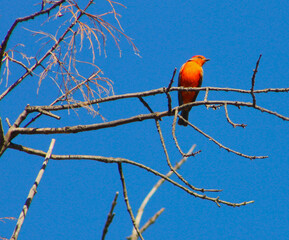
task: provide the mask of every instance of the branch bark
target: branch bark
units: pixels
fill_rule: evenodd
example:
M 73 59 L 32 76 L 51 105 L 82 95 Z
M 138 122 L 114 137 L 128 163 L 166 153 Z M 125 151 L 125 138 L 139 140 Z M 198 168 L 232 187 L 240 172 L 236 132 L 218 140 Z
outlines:
M 46 154 L 45 159 L 40 170 L 32 187 L 29 192 L 28 196 L 21 212 L 17 222 L 16 226 L 12 235 L 11 240 L 17 240 L 20 231 L 31 203 L 34 197 L 37 192 L 37 188 L 39 185 L 50 157 L 51 157 L 52 151 L 55 143 L 55 139 L 52 139 L 47 153 Z
M 137 162 L 127 159 L 118 157 L 118 158 L 100 156 L 88 155 L 51 155 L 50 159 L 59 160 L 90 160 L 97 161 L 105 163 L 123 163 L 132 165 L 147 171 L 161 178 L 175 186 L 181 189 L 187 193 L 195 197 L 203 199 L 214 202 L 220 207 L 220 204 L 222 204 L 234 207 L 238 207 L 249 204 L 255 201 L 247 201 L 239 203 L 234 203 L 222 200 L 218 197 L 214 198 L 215 197 L 209 197 L 204 194 L 200 194 L 195 192 L 190 189 L 185 187 L 161 173 L 147 166 Z M 11 143 L 9 147 L 30 154 L 41 156 L 45 156 L 45 152 L 38 150 Z

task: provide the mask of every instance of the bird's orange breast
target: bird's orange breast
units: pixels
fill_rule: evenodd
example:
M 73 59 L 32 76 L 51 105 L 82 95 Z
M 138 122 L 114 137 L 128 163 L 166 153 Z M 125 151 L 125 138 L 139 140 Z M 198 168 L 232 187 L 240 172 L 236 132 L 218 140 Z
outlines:
M 202 83 L 203 74 L 203 70 L 201 66 L 197 63 L 193 61 L 189 61 L 183 65 L 180 71 L 179 78 L 179 86 L 186 87 L 200 87 Z M 189 92 L 181 91 L 182 99 L 183 104 L 195 101 L 198 92 Z

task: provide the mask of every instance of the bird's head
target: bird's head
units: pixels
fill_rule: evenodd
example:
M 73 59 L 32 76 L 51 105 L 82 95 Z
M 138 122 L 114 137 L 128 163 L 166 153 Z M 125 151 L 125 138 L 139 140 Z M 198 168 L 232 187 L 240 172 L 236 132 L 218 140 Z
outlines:
M 203 66 L 204 63 L 210 60 L 211 59 L 208 59 L 201 55 L 195 55 L 197 56 L 193 56 L 189 61 L 193 61 L 197 63 L 201 66 Z

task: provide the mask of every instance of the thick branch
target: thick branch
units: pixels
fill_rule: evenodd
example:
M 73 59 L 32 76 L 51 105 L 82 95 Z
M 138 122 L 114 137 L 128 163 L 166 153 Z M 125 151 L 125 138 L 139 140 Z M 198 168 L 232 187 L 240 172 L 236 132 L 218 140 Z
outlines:
M 69 127 L 69 126 L 57 128 L 18 128 L 11 130 L 15 134 L 62 134 L 77 133 L 81 132 L 101 129 L 119 126 L 124 124 L 152 119 L 159 119 L 160 117 L 169 116 L 168 110 L 163 112 L 158 112 L 147 114 L 142 114 L 128 118 L 124 119 L 116 120 L 104 123 L 100 123 L 88 125 L 80 125 Z M 289 117 L 286 117 L 276 112 L 257 106 L 253 106 L 253 104 L 249 102 L 225 101 L 199 101 L 201 102 L 196 102 L 185 104 L 177 109 L 181 110 L 186 107 L 191 106 L 197 106 L 209 104 L 216 104 L 225 105 L 223 104 L 238 106 L 242 106 L 254 108 L 262 112 L 268 113 L 278 117 L 284 120 L 289 121 Z M 175 107 L 172 111 L 174 113 L 176 109 Z
M 155 89 L 147 91 L 142 92 L 130 93 L 119 95 L 110 96 L 105 98 L 101 98 L 90 101 L 72 104 L 68 104 L 55 106 L 38 106 L 30 107 L 30 111 L 32 112 L 34 111 L 38 111 L 37 108 L 42 108 L 43 110 L 50 111 L 57 111 L 66 109 L 81 108 L 85 106 L 102 103 L 103 102 L 107 102 L 114 101 L 122 99 L 133 98 L 152 96 L 154 95 L 166 93 L 167 89 L 168 88 L 158 88 L 160 89 Z M 175 91 L 210 91 L 208 90 L 215 91 L 236 92 L 246 94 L 251 94 L 251 90 L 236 89 L 228 88 L 209 87 L 193 88 L 175 87 L 171 87 L 168 92 Z M 258 94 L 262 93 L 275 92 L 289 92 L 289 88 L 269 88 L 267 89 L 256 90 L 252 93 L 258 93 Z

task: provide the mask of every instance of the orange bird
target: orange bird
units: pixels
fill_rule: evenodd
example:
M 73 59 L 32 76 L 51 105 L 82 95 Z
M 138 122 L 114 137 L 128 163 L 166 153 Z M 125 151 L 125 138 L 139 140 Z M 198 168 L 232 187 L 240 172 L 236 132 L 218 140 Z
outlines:
M 203 75 L 203 71 L 202 67 L 204 63 L 210 60 L 201 55 L 197 55 L 195 56 L 194 56 L 190 59 L 184 64 L 182 66 L 180 70 L 178 81 L 178 86 L 181 87 L 201 87 L 202 83 Z M 183 104 L 189 103 L 195 101 L 199 92 L 200 91 L 179 91 L 178 93 L 179 107 Z M 189 111 L 190 111 L 192 107 L 188 107 L 182 110 L 181 115 L 184 119 L 188 120 L 189 115 Z M 178 122 L 179 125 L 187 126 L 187 122 L 186 124 L 182 119 L 179 119 Z

